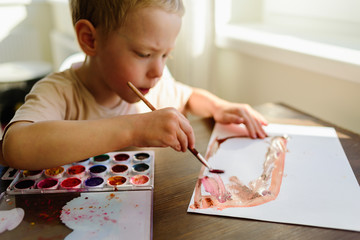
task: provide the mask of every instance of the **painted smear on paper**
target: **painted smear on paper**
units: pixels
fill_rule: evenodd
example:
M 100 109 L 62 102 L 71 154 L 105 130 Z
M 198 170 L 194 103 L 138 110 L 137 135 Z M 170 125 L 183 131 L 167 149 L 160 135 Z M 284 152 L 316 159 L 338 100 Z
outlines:
M 0 211 L 0 233 L 4 232 L 4 231 L 8 230 L 10 231 L 14 229 L 20 224 L 24 217 L 25 213 L 23 209 L 21 208 L 13 208 L 15 209 L 8 210 L 4 210 Z
M 257 178 L 247 183 L 243 183 L 239 178 L 241 176 L 228 176 L 227 182 L 226 186 L 221 176 L 214 174 L 200 176 L 195 187 L 194 203 L 190 207 L 194 209 L 216 208 L 220 210 L 232 207 L 251 207 L 263 204 L 276 199 L 280 191 L 283 175 L 285 160 L 287 137 L 281 136 L 277 136 L 272 138 L 264 158 L 261 175 Z M 237 138 L 239 137 L 230 137 L 222 139 L 215 139 L 213 143 L 212 143 L 206 156 L 207 159 L 215 155 L 220 147 L 220 145 L 229 139 Z M 202 194 L 202 189 L 209 194 Z
M 67 203 L 62 209 L 60 217 L 61 221 L 68 227 L 74 230 L 65 239 L 70 240 L 74 239 L 78 240 L 83 239 L 132 239 L 140 239 L 145 235 L 150 235 L 150 226 L 151 198 L 144 197 L 142 191 L 133 191 L 131 192 L 124 192 L 110 193 L 106 192 L 100 193 L 82 193 L 80 197 L 74 199 Z M 145 196 L 152 196 L 150 194 Z

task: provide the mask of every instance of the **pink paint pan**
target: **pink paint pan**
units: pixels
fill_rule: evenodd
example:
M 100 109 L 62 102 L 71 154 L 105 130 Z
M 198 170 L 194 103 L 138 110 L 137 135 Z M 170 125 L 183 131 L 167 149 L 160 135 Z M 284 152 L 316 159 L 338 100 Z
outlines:
M 48 190 L 53 189 L 57 189 L 59 184 L 59 180 L 55 178 L 46 178 L 37 183 L 37 188 L 40 189 Z
M 144 185 L 149 184 L 149 182 L 150 178 L 146 175 L 136 175 L 132 177 L 131 176 L 130 182 L 134 185 Z

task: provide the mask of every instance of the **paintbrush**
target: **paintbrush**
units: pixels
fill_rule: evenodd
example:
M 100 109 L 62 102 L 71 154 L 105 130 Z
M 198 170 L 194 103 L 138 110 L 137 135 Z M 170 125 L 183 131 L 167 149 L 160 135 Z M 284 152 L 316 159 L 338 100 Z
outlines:
M 188 147 L 188 149 L 203 165 L 209 169 L 209 172 L 214 173 L 221 174 L 219 173 L 224 173 L 224 171 L 219 169 L 213 169 L 201 154 L 194 148 L 192 148 Z M 127 84 L 142 101 L 153 111 L 157 110 L 156 109 L 142 94 L 131 82 L 128 82 Z

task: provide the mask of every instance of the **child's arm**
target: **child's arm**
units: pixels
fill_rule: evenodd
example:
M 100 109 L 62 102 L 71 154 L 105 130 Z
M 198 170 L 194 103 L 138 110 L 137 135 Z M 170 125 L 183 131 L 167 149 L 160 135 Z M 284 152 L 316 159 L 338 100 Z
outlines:
M 3 153 L 5 162 L 10 166 L 19 169 L 27 169 L 31 170 L 48 168 L 67 164 L 78 161 L 93 156 L 112 151 L 115 151 L 128 146 L 151 147 L 165 147 L 169 146 L 178 151 L 186 151 L 188 145 L 194 147 L 194 134 L 189 122 L 183 115 L 173 108 L 166 108 L 149 113 L 141 114 L 119 116 L 119 117 L 98 120 L 76 121 L 46 121 L 34 123 L 22 121 L 13 123 L 8 129 L 3 140 Z
M 263 138 L 267 136 L 262 126 L 268 124 L 264 117 L 248 105 L 246 104 L 234 103 L 223 100 L 205 90 L 194 88 L 192 95 L 191 95 L 187 104 L 187 110 L 197 115 L 205 117 L 213 117 L 216 122 L 225 123 L 244 123 L 249 131 L 250 137 L 254 138 L 258 137 Z

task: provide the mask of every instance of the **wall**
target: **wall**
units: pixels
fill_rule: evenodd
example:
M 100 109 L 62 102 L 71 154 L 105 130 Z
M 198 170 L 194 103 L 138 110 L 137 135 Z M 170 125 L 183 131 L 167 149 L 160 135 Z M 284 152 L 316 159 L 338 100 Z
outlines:
M 49 61 L 53 58 L 50 50 L 50 41 L 49 32 L 52 27 L 51 10 L 49 4 L 45 1 L 26 1 L 14 0 L 12 1 L 0 3 L 0 18 L 1 22 L 0 31 L 0 62 L 17 61 L 22 60 Z
M 220 96 L 233 101 L 247 102 L 253 105 L 256 105 L 268 102 L 283 102 L 322 119 L 358 133 L 360 133 L 360 84 L 340 79 L 334 78 L 278 63 L 242 54 L 234 50 L 222 49 L 216 49 L 216 53 L 214 60 L 213 74 L 215 77 L 213 80 L 213 91 Z

